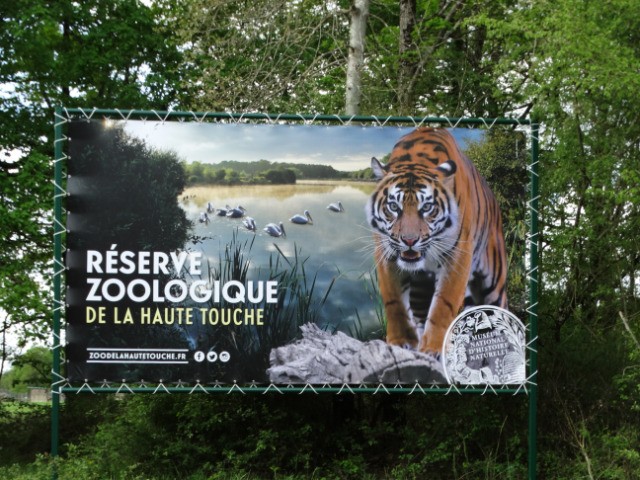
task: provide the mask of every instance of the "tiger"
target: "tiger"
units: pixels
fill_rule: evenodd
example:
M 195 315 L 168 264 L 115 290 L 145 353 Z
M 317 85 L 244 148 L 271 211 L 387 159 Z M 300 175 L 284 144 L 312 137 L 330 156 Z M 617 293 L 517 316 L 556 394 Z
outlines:
M 379 288 L 387 321 L 386 342 L 440 357 L 447 329 L 461 310 L 476 305 L 492 305 L 507 308 L 506 280 L 507 264 L 501 212 L 497 200 L 487 183 L 470 160 L 462 153 L 451 133 L 443 128 L 420 127 L 400 138 L 393 148 L 386 164 L 373 157 L 371 161 L 371 169 L 378 182 L 366 205 L 367 220 L 373 232 L 374 252 Z

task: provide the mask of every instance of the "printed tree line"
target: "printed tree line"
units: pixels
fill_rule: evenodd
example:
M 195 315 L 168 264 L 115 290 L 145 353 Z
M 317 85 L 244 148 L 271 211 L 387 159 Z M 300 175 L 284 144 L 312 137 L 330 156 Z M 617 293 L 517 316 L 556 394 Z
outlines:
M 262 159 L 254 162 L 247 162 L 228 160 L 215 164 L 206 164 L 197 161 L 189 164 L 183 164 L 188 185 L 231 185 L 254 184 L 295 184 L 298 179 L 311 180 L 373 180 L 374 178 L 370 168 L 349 172 L 339 171 L 328 165 L 302 164 L 275 162 Z

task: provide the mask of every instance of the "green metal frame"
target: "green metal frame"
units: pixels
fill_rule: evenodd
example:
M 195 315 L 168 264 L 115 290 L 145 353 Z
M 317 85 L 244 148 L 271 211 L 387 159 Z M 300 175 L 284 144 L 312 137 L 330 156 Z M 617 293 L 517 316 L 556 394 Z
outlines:
M 59 108 L 55 110 L 54 209 L 54 259 L 55 269 L 53 281 L 54 298 L 53 327 L 52 409 L 51 422 L 51 453 L 53 457 L 58 456 L 60 400 L 62 394 L 97 393 L 233 393 L 291 393 L 300 394 L 305 393 L 434 394 L 528 394 L 529 401 L 528 422 L 528 479 L 535 480 L 537 472 L 537 375 L 538 363 L 537 348 L 538 326 L 538 214 L 539 192 L 538 162 L 539 148 L 539 124 L 528 119 L 494 118 L 396 117 L 280 114 L 205 112 L 179 112 L 144 110 L 92 109 L 75 109 Z M 528 359 L 528 376 L 526 384 L 517 388 L 488 386 L 484 388 L 432 387 L 398 385 L 394 386 L 387 385 L 297 386 L 281 386 L 204 384 L 169 386 L 162 384 L 141 384 L 134 387 L 124 384 L 117 387 L 107 384 L 92 386 L 86 383 L 80 387 L 71 387 L 61 373 L 61 329 L 64 304 L 62 282 L 65 267 L 62 258 L 65 230 L 62 199 L 67 195 L 62 181 L 64 176 L 63 164 L 67 157 L 64 152 L 64 143 L 67 139 L 63 126 L 71 119 L 99 119 L 103 118 L 118 120 L 141 120 L 165 122 L 170 120 L 204 122 L 265 123 L 329 123 L 347 125 L 362 125 L 383 126 L 394 124 L 419 126 L 437 124 L 450 127 L 465 126 L 483 126 L 489 128 L 498 125 L 524 126 L 530 128 L 531 155 L 529 167 L 530 181 L 528 249 L 529 253 L 528 286 L 529 290 Z
M 538 354 L 537 350 L 538 340 L 538 315 L 539 293 L 538 289 L 539 281 L 538 257 L 539 227 L 538 223 L 539 201 L 539 177 L 538 173 L 539 159 L 539 134 L 540 124 L 532 121 L 530 134 L 531 142 L 531 155 L 529 168 L 530 172 L 530 189 L 529 212 L 530 216 L 529 235 L 529 289 L 529 344 L 530 348 L 529 363 L 529 379 L 531 383 L 529 394 L 529 445 L 528 454 L 529 480 L 535 480 L 537 469 L 537 410 L 538 388 L 537 382 L 538 372 Z

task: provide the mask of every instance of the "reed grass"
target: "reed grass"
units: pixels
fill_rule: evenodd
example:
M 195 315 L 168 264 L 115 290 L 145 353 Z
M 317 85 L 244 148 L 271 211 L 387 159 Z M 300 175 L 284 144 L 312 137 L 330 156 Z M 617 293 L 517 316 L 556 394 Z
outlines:
M 317 273 L 309 273 L 305 264 L 309 257 L 301 256 L 301 249 L 294 245 L 294 256 L 288 256 L 274 243 L 276 252 L 270 255 L 267 265 L 251 270 L 251 253 L 254 243 L 254 239 L 241 241 L 235 231 L 232 239 L 219 254 L 218 264 L 214 266 L 208 265 L 208 280 L 210 284 L 218 280 L 221 284 L 234 280 L 246 284 L 247 280 L 277 281 L 277 303 L 267 303 L 265 298 L 259 303 L 244 307 L 263 310 L 264 326 L 232 325 L 212 329 L 207 334 L 207 341 L 214 349 L 231 348 L 235 364 L 242 366 L 242 376 L 247 376 L 259 383 L 263 378 L 269 363 L 269 355 L 272 349 L 290 342 L 300 336 L 300 326 L 307 323 L 321 323 L 321 310 L 329 298 L 335 282 L 335 276 L 323 292 L 319 291 Z M 230 304 L 223 300 L 215 303 L 210 301 L 208 307 L 221 309 L 228 308 L 238 308 L 239 304 Z M 215 378 L 224 377 L 227 373 L 222 366 L 214 364 L 210 367 L 217 370 Z

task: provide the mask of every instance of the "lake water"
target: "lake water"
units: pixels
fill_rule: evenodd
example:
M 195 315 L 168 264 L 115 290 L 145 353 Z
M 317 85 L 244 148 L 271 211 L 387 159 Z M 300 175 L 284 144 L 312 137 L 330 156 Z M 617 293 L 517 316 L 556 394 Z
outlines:
M 371 277 L 373 270 L 372 236 L 366 222 L 364 206 L 375 187 L 374 183 L 354 182 L 299 182 L 295 185 L 203 186 L 189 188 L 183 193 L 181 204 L 190 220 L 194 221 L 194 233 L 206 239 L 189 247 L 201 250 L 213 266 L 218 265 L 220 254 L 236 234 L 240 243 L 255 238 L 250 254 L 250 264 L 253 269 L 268 267 L 269 257 L 278 255 L 276 245 L 288 258 L 294 258 L 296 248 L 300 258 L 306 259 L 305 268 L 308 279 L 317 273 L 316 294 L 320 299 L 324 295 L 332 281 L 336 280 L 320 315 L 324 325 L 353 334 L 356 330 L 363 334 L 380 336 L 380 323 L 375 312 L 375 301 L 372 297 Z M 243 206 L 247 215 L 255 219 L 257 226 L 255 233 L 249 231 L 242 225 L 242 220 L 209 215 L 210 220 L 207 224 L 198 222 L 199 215 L 205 211 L 209 202 L 216 208 Z M 272 237 L 262 230 L 266 223 L 284 223 L 286 237 Z M 308 209 L 313 219 L 313 225 L 295 225 L 288 220 L 295 214 L 302 214 Z M 344 212 L 338 213 L 328 210 L 327 205 L 342 202 Z

